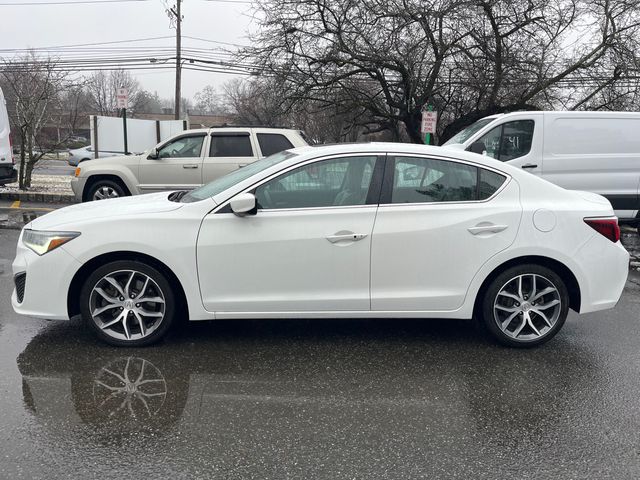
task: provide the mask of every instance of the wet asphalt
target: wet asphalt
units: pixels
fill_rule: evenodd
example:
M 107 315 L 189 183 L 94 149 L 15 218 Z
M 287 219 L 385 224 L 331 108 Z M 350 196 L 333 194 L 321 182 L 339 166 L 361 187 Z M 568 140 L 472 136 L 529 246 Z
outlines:
M 633 275 L 616 310 L 580 316 L 572 314 L 560 334 L 545 346 L 528 351 L 495 346 L 466 321 L 428 320 L 225 321 L 194 323 L 173 331 L 161 345 L 142 349 L 117 349 L 98 343 L 78 321 L 50 322 L 18 317 L 10 308 L 11 267 L 18 231 L 2 230 L 0 238 L 0 478 L 52 478 L 389 479 L 438 478 L 483 479 L 637 479 L 640 475 L 640 278 Z

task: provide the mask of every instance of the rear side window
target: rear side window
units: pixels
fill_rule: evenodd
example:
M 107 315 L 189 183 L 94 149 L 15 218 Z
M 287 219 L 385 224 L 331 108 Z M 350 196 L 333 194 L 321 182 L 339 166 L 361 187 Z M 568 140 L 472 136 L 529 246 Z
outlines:
M 492 171 L 480 169 L 478 190 L 479 194 L 479 200 L 484 200 L 491 197 L 504 183 L 507 177 Z
M 258 133 L 257 136 L 258 142 L 263 156 L 268 156 L 292 148 L 293 146 L 289 140 L 283 134 L 276 134 Z
M 209 157 L 252 157 L 253 155 L 249 133 L 245 134 L 211 134 L 211 141 Z
M 471 201 L 484 200 L 492 196 L 502 185 L 506 181 L 506 176 L 467 164 L 443 160 L 411 157 L 395 157 L 394 162 L 394 176 L 391 194 L 391 203 L 430 203 Z

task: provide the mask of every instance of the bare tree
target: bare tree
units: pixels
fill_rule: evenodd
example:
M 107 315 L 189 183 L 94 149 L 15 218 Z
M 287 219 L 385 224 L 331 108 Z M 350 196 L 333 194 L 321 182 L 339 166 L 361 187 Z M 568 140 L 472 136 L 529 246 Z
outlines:
M 640 10 L 638 0 L 530 0 L 519 2 L 508 0 L 308 0 L 261 0 L 259 4 L 261 28 L 252 40 L 254 46 L 241 51 L 240 60 L 252 63 L 255 73 L 280 79 L 285 85 L 283 102 L 341 100 L 335 108 L 367 111 L 361 118 L 362 124 L 371 130 L 391 130 L 396 139 L 405 134 L 415 142 L 422 141 L 419 126 L 422 107 L 430 103 L 440 114 L 439 136 L 445 139 L 482 116 L 519 109 L 551 108 L 561 106 L 581 108 L 595 95 L 621 83 L 627 75 L 621 66 L 635 64 Z
M 10 116 L 13 125 L 17 132 L 20 148 L 19 189 L 28 189 L 31 185 L 31 178 L 34 167 L 44 156 L 59 149 L 74 131 L 78 116 L 77 103 L 67 108 L 63 107 L 65 92 L 67 96 L 81 89 L 81 85 L 72 80 L 68 72 L 60 68 L 54 59 L 47 57 L 39 57 L 32 52 L 21 57 L 3 60 L 1 74 L 6 91 Z M 65 132 L 60 135 L 61 128 Z
M 208 85 L 194 95 L 195 102 L 194 106 L 195 110 L 202 114 L 207 115 L 221 114 L 225 112 L 226 109 L 224 103 L 224 94 L 218 92 L 212 85 Z
M 97 71 L 87 78 L 87 88 L 92 100 L 92 110 L 101 115 L 113 115 L 117 114 L 117 105 L 116 94 L 118 88 L 127 88 L 129 96 L 129 107 L 130 115 L 134 116 L 136 111 L 140 110 L 141 104 L 149 99 L 142 93 L 138 81 L 134 79 L 128 71 L 121 69 L 109 71 Z

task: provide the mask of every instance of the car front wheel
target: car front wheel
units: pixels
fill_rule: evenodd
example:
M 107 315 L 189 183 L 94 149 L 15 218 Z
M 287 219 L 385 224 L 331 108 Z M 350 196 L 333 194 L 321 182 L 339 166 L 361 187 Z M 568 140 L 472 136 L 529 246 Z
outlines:
M 159 340 L 167 331 L 174 320 L 175 312 L 175 297 L 171 286 L 164 275 L 153 267 L 139 261 L 114 261 L 97 268 L 87 279 L 81 292 L 80 301 L 82 317 L 97 336 L 109 344 L 117 346 L 142 346 L 151 344 Z
M 482 310 L 482 320 L 487 329 L 500 343 L 513 347 L 530 347 L 542 344 L 551 339 L 562 327 L 568 314 L 569 306 L 569 298 L 567 289 L 561 278 L 551 269 L 533 264 L 511 267 L 498 275 L 490 284 L 483 299 Z

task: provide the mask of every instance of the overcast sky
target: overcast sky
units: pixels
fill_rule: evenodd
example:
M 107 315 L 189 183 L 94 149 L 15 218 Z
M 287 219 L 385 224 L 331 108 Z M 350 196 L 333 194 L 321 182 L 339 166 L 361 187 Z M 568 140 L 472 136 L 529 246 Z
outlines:
M 53 0 L 0 0 L 0 16 L 2 26 L 0 30 L 0 49 L 33 48 L 115 41 L 175 35 L 175 30 L 169 28 L 169 20 L 162 0 L 152 0 L 128 3 L 104 3 L 69 5 L 5 6 L 6 3 L 39 3 Z M 201 0 L 183 0 L 183 35 L 234 44 L 248 44 L 247 33 L 254 25 L 251 19 L 253 10 L 250 4 Z M 160 96 L 170 98 L 174 95 L 175 72 L 171 70 L 159 71 L 131 71 L 143 87 L 152 92 L 157 91 Z M 190 97 L 209 84 L 219 87 L 234 75 L 205 72 L 183 71 L 183 96 Z M 175 38 L 166 38 L 152 41 L 107 45 L 103 47 L 175 47 Z M 183 38 L 183 47 L 220 48 L 215 44 Z M 172 6 L 176 0 L 166 0 Z

